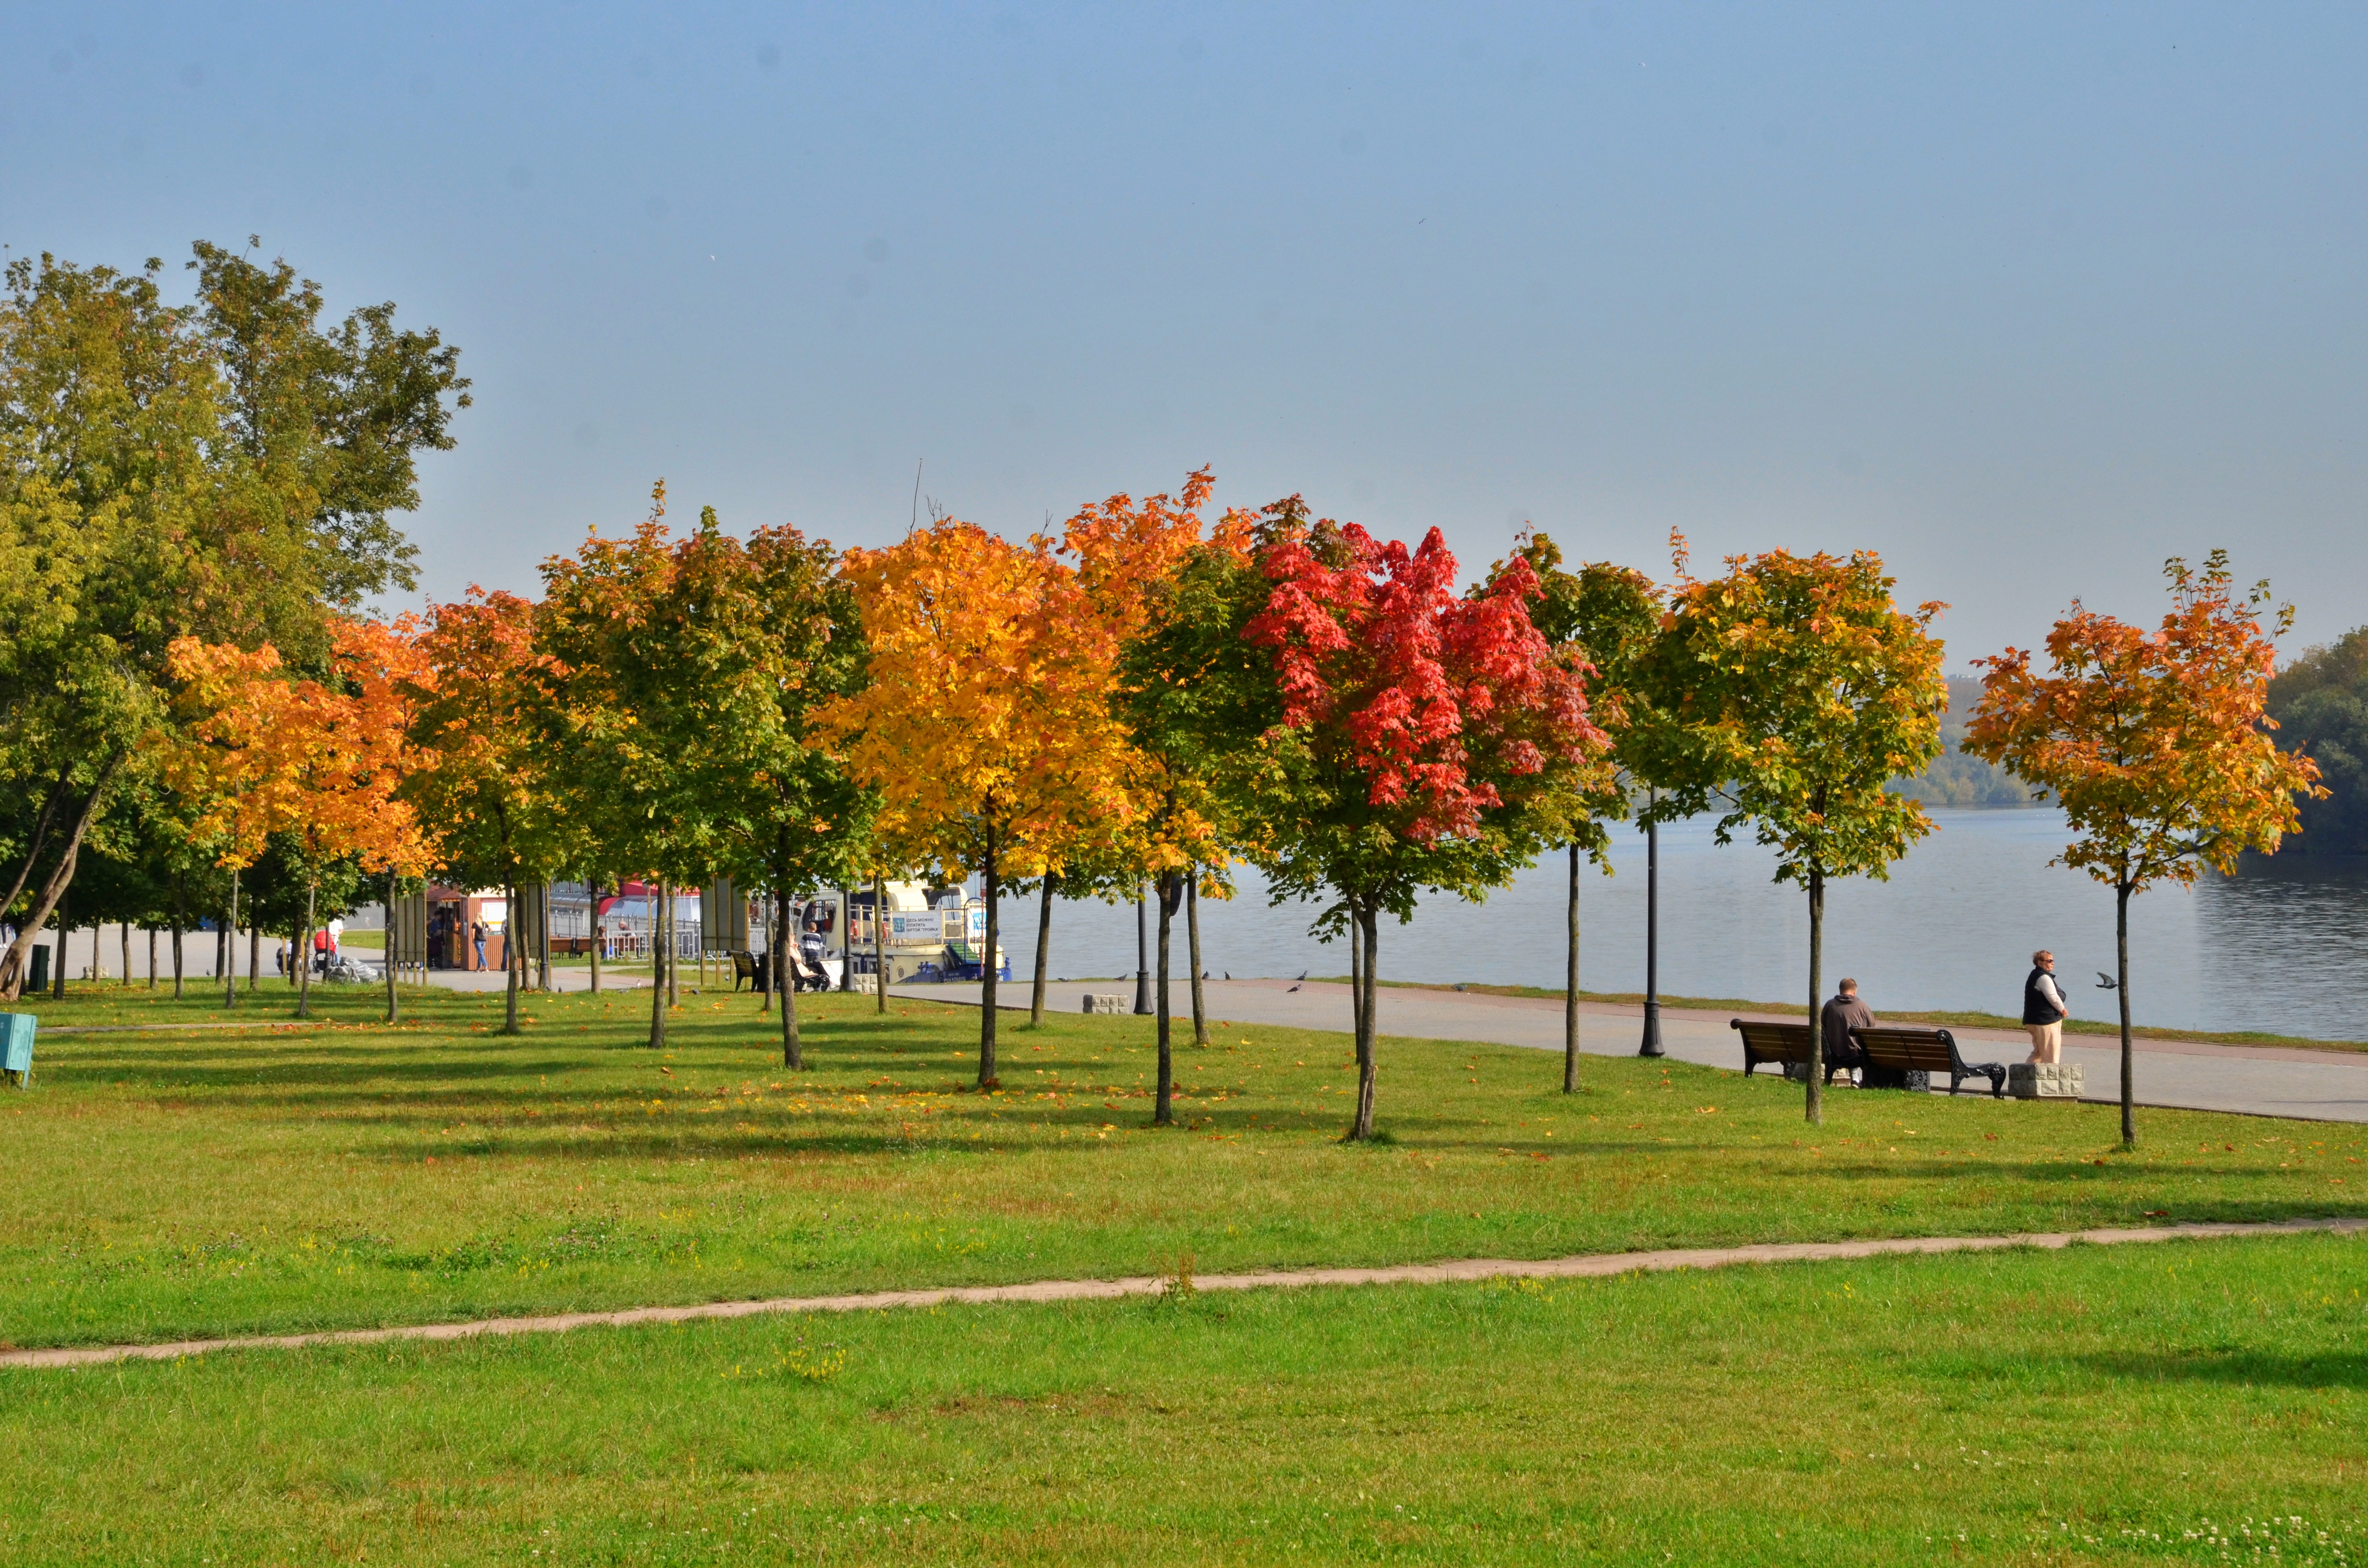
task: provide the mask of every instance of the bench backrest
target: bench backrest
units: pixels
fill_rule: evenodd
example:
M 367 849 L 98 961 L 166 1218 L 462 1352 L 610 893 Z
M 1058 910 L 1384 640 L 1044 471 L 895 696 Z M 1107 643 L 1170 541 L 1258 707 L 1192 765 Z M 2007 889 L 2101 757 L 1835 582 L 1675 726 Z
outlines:
M 1872 1065 L 1944 1073 L 1954 1072 L 1956 1054 L 1952 1038 L 1946 1029 L 1873 1027 L 1852 1031 Z
M 1805 1063 L 1809 1058 L 1809 1027 L 1805 1024 L 1773 1023 L 1736 1019 L 1730 1024 L 1741 1035 L 1748 1053 L 1760 1060 Z

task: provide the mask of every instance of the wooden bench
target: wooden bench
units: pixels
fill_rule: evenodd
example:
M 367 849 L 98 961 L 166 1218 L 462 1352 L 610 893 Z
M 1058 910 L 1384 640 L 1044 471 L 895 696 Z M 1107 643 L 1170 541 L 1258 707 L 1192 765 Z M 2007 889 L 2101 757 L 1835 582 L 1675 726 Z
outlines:
M 768 966 L 748 951 L 734 951 L 731 954 L 734 976 L 734 990 L 737 992 L 744 982 L 749 983 L 752 989 L 760 994 L 769 991 L 769 979 Z
M 1742 1038 L 1746 1061 L 1746 1075 L 1750 1076 L 1758 1065 L 1765 1063 L 1807 1066 L 1810 1051 L 1810 1027 L 1806 1024 L 1773 1023 L 1731 1018 L 1730 1025 Z M 1826 1083 L 1830 1084 L 1835 1074 L 1847 1066 L 1828 1054 L 1824 1062 Z
M 1857 1028 L 1851 1032 L 1864 1053 L 1866 1064 L 1861 1075 L 1861 1087 L 1915 1087 L 1911 1074 L 1946 1074 L 1950 1079 L 1950 1094 L 1956 1094 L 1964 1079 L 1984 1075 L 1991 1080 L 1993 1097 L 2003 1097 L 2008 1069 L 1999 1063 L 1969 1064 L 1964 1062 L 1950 1031 L 1944 1028 L 1896 1028 L 1879 1027 Z

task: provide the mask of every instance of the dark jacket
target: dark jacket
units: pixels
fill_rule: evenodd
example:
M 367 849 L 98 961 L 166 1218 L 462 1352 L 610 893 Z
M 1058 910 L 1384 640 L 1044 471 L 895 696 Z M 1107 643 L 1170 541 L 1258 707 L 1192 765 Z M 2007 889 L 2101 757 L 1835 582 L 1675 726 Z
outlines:
M 2066 1011 L 2049 1003 L 2039 989 L 2039 980 L 2048 972 L 2035 965 L 2031 971 L 2025 985 L 2022 1021 L 2026 1026 L 2053 1024 L 2062 1021 L 2067 1015 Z M 2056 980 L 2055 986 L 2058 995 L 2063 994 L 2062 983 Z
M 1855 994 L 1841 994 L 1829 1000 L 1820 1011 L 1821 1052 L 1826 1062 L 1854 1066 L 1861 1063 L 1862 1052 L 1849 1032 L 1852 1028 L 1872 1027 L 1875 1021 L 1870 1007 Z

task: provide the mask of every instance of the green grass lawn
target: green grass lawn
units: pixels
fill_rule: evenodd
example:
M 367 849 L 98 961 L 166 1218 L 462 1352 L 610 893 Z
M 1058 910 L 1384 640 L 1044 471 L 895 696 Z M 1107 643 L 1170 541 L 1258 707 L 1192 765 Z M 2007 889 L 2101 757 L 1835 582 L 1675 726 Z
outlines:
M 975 1011 L 900 999 L 883 1019 L 863 997 L 802 998 L 813 1071 L 783 1073 L 771 1025 L 746 994 L 685 997 L 666 1053 L 643 1049 L 648 995 L 533 997 L 523 1038 L 499 1037 L 500 996 L 416 993 L 401 1028 L 377 1026 L 378 994 L 324 986 L 314 998 L 331 1022 L 290 1027 L 288 994 L 267 985 L 236 1029 L 45 1035 L 29 1091 L 0 1090 L 10 1201 L 0 1213 L 0 1341 L 30 1346 L 313 1328 L 869 1288 L 1166 1271 L 1188 1253 L 1201 1270 L 1563 1254 L 1666 1245 L 2368 1213 L 2368 1129 L 2169 1111 L 2141 1113 L 2142 1149 L 2118 1154 L 2112 1108 L 1836 1091 L 1823 1129 L 1804 1127 L 1797 1086 L 1671 1062 L 1589 1059 L 1585 1094 L 1555 1093 L 1560 1062 L 1546 1053 L 1451 1042 L 1383 1042 L 1380 1144 L 1339 1145 L 1354 1081 L 1345 1036 L 1228 1027 L 1212 1049 L 1178 1051 L 1182 1128 L 1149 1129 L 1150 1020 L 1060 1017 L 1035 1032 L 1007 1017 L 1002 1092 L 973 1092 Z M 155 1001 L 100 984 L 40 1008 L 54 1024 L 224 1017 L 213 1003 Z
M 2368 1274 L 2360 1240 L 2318 1237 L 1764 1267 L 1543 1284 L 1212 1293 L 1185 1299 L 767 1319 L 507 1341 L 246 1353 L 65 1371 L 0 1373 L 0 1435 L 14 1483 L 0 1496 L 0 1559 L 14 1563 L 1404 1562 L 1408 1563 L 2360 1562 L 2368 1553 Z

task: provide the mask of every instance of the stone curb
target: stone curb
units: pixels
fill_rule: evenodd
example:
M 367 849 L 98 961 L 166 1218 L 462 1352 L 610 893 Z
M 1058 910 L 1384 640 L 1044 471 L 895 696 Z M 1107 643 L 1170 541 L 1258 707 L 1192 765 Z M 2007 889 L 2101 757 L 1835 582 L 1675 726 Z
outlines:
M 1200 1291 L 1463 1282 L 1505 1278 L 1599 1278 L 1630 1273 L 1996 1250 L 2310 1233 L 2368 1233 L 2368 1218 L 2253 1222 L 2202 1223 L 1995 1236 L 1905 1238 L 1829 1243 L 1799 1243 L 1589 1255 L 1546 1260 L 1472 1259 L 1389 1267 L 1265 1271 L 1194 1277 L 1191 1284 Z M 1114 1279 L 1052 1280 L 1004 1286 L 949 1288 L 734 1301 L 282 1335 L 234 1337 L 160 1344 L 20 1350 L 0 1353 L 0 1368 L 52 1369 L 133 1360 L 170 1360 L 223 1350 L 285 1349 L 404 1341 L 448 1341 L 492 1335 L 562 1333 L 584 1327 L 621 1327 L 795 1313 L 853 1312 L 953 1305 L 1099 1300 L 1159 1295 L 1175 1284 L 1164 1277 L 1132 1277 Z

